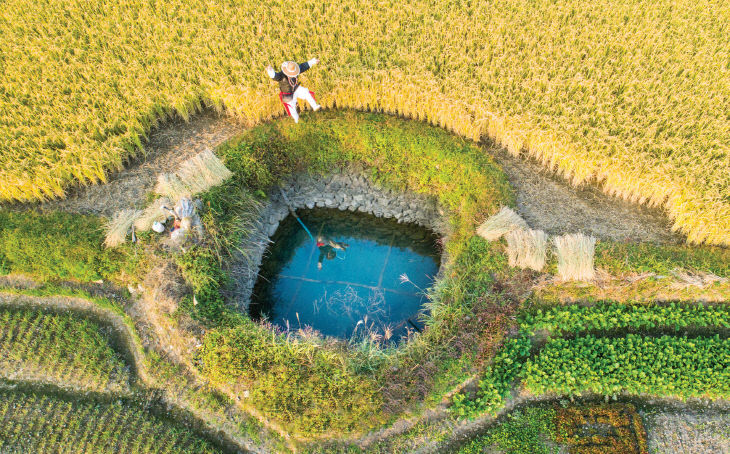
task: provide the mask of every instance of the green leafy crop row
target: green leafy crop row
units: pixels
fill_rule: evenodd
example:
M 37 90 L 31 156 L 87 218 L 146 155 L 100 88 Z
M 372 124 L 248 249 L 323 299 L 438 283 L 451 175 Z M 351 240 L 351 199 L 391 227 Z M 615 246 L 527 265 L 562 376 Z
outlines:
M 479 387 L 476 397 L 470 399 L 464 394 L 458 394 L 454 396 L 452 409 L 458 416 L 472 417 L 484 412 L 493 413 L 503 406 L 504 400 L 509 394 L 515 380 L 519 375 L 524 362 L 530 353 L 531 343 L 529 337 L 523 336 L 508 339 L 495 357 L 492 364 L 485 370 L 483 378 L 479 382 Z
M 526 362 L 522 369 L 521 375 L 525 388 L 536 395 L 551 392 L 562 394 L 578 394 L 585 392 L 609 395 L 625 392 L 636 394 L 643 393 L 674 396 L 685 398 L 703 396 L 713 398 L 727 398 L 730 394 L 730 340 L 717 337 L 707 338 L 695 338 L 664 336 L 660 337 L 646 337 L 630 334 L 622 338 L 599 338 L 588 336 L 572 339 L 551 339 L 540 352 Z
M 640 329 L 669 328 L 677 330 L 688 328 L 730 328 L 730 307 L 725 305 L 705 306 L 698 304 L 636 305 L 606 302 L 601 302 L 591 306 L 559 306 L 522 313 L 519 317 L 520 328 L 531 334 L 543 330 L 558 335 L 565 333 L 578 333 L 586 331 L 619 329 L 624 328 Z

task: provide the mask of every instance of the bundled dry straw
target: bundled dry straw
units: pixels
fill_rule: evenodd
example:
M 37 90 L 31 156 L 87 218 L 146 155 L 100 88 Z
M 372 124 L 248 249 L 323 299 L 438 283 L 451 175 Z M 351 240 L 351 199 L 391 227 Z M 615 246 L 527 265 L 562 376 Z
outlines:
M 527 268 L 539 271 L 544 267 L 546 261 L 547 239 L 547 235 L 542 230 L 528 230 L 519 229 L 509 232 L 506 236 L 509 265 L 513 267 Z
M 132 226 L 135 222 L 143 213 L 141 210 L 129 209 L 118 211 L 115 215 L 106 225 L 106 235 L 104 243 L 105 247 L 109 248 L 118 246 L 125 242 L 127 234 L 129 234 Z
M 529 226 L 521 217 L 508 207 L 503 207 L 498 213 L 488 219 L 477 228 L 477 234 L 481 237 L 489 241 L 493 241 L 510 232 L 517 229 L 528 230 Z
M 174 174 L 161 174 L 158 178 L 158 182 L 155 188 L 155 192 L 175 200 L 203 192 L 214 186 L 220 184 L 229 178 L 232 174 L 211 150 L 206 150 L 185 161 Z
M 576 280 L 589 281 L 595 278 L 594 262 L 595 238 L 579 233 L 560 236 L 554 239 L 558 261 L 558 275 L 564 280 Z

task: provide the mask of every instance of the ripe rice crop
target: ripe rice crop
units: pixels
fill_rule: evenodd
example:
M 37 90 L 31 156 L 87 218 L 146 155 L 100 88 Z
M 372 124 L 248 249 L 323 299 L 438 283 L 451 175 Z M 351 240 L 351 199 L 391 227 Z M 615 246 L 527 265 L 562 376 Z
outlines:
M 730 108 L 730 3 L 686 0 L 660 0 L 649 8 L 637 1 L 560 2 L 517 0 L 410 2 L 323 2 L 305 0 L 278 7 L 255 1 L 219 3 L 125 0 L 114 2 L 67 0 L 7 0 L 0 16 L 3 74 L 0 93 L 0 200 L 32 200 L 62 195 L 69 184 L 105 181 L 107 171 L 121 169 L 126 159 L 135 154 L 152 127 L 173 114 L 188 118 L 205 103 L 252 124 L 284 114 L 274 85 L 262 71 L 267 64 L 279 65 L 282 60 L 318 57 L 323 61 L 304 77 L 324 107 L 353 108 L 399 114 L 439 125 L 473 139 L 490 137 L 516 155 L 524 151 L 575 184 L 597 182 L 608 193 L 636 202 L 665 207 L 677 228 L 691 241 L 730 245 Z M 296 32 L 281 38 L 292 26 Z

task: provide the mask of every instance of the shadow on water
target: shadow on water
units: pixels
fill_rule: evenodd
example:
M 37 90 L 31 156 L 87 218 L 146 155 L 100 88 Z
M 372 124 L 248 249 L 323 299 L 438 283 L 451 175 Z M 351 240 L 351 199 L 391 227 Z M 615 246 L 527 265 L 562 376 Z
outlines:
M 285 331 L 309 327 L 325 335 L 343 338 L 366 335 L 383 341 L 396 342 L 413 329 L 419 329 L 418 319 L 425 299 L 425 291 L 432 285 L 440 263 L 437 237 L 433 232 L 413 224 L 400 224 L 392 219 L 383 219 L 367 214 L 317 208 L 296 212 L 314 237 L 326 244 L 318 246 L 291 214 L 282 222 L 273 237 L 260 270 L 260 277 L 254 289 L 251 305 L 251 316 L 256 319 L 267 319 Z M 334 248 L 329 244 L 347 245 L 344 249 Z

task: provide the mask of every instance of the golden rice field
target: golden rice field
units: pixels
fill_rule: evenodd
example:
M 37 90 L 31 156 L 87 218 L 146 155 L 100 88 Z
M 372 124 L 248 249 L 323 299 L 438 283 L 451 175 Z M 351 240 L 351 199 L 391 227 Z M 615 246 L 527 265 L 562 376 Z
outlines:
M 321 58 L 321 63 L 304 77 L 324 106 L 380 110 L 426 120 L 476 140 L 489 135 L 515 153 L 525 151 L 574 182 L 603 181 L 606 191 L 637 202 L 665 206 L 678 229 L 692 241 L 730 245 L 730 75 L 730 2 L 699 0 L 660 0 L 651 4 L 634 0 L 563 1 L 533 0 L 433 0 L 357 2 L 242 0 L 238 1 L 122 0 L 115 2 L 68 0 L 5 0 L 0 15 L 0 200 L 30 200 L 62 195 L 70 183 L 104 181 L 106 171 L 119 169 L 141 144 L 140 138 L 161 118 L 175 112 L 187 117 L 205 102 L 225 109 L 251 124 L 282 114 L 274 84 L 264 75 L 263 67 L 289 59 Z

